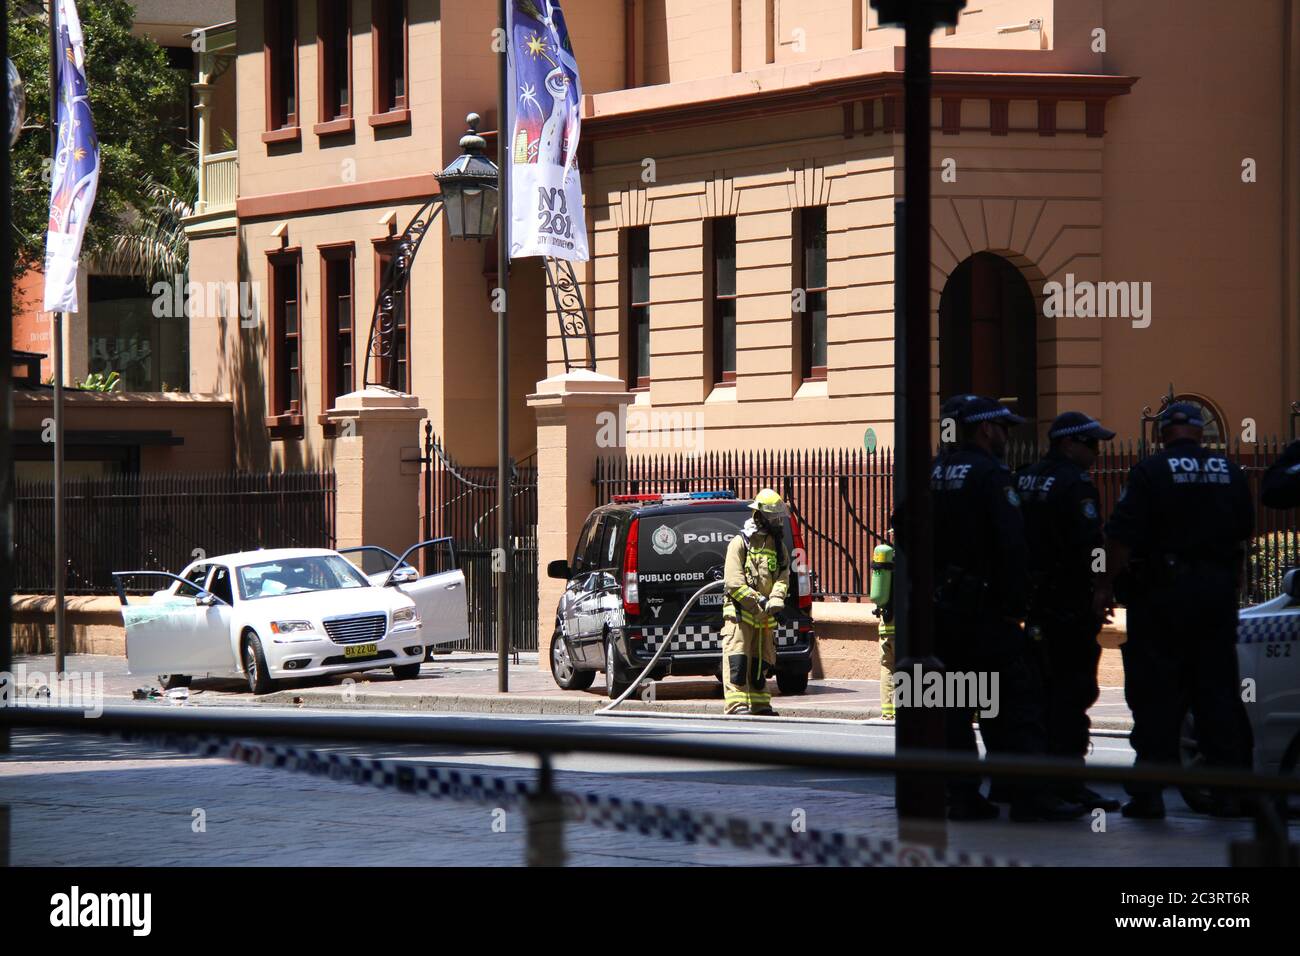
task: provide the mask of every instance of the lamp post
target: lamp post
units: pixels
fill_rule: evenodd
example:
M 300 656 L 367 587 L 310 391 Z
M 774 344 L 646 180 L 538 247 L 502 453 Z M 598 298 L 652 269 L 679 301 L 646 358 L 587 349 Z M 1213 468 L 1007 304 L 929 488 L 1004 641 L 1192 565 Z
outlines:
M 373 311 L 363 378 L 364 386 L 379 385 L 397 389 L 397 361 L 390 361 L 397 340 L 395 314 L 398 302 L 403 302 L 414 260 L 424 237 L 439 214 L 445 212 L 450 239 L 481 241 L 499 234 L 498 269 L 500 292 L 494 297 L 493 306 L 498 316 L 498 509 L 497 534 L 498 554 L 504 557 L 505 567 L 497 584 L 496 607 L 499 676 L 498 691 L 508 691 L 508 655 L 510 632 L 507 619 L 510 570 L 509 538 L 510 462 L 508 458 L 507 345 L 505 286 L 508 261 L 505 235 L 509 223 L 498 215 L 505 203 L 506 183 L 495 163 L 485 155 L 486 141 L 478 134 L 479 115 L 472 113 L 467 116 L 468 130 L 460 140 L 461 154 L 436 176 L 440 192 L 428 200 L 413 216 L 396 243 L 396 249 L 382 278 Z
M 493 308 L 497 315 L 498 372 L 498 417 L 497 554 L 503 563 L 495 594 L 496 637 L 498 661 L 498 692 L 508 692 L 509 602 L 512 557 L 510 549 L 510 477 L 508 405 L 508 327 L 507 318 L 509 258 L 508 233 L 508 180 L 484 154 L 487 142 L 477 134 L 478 115 L 469 114 L 470 130 L 460 142 L 463 152 L 438 178 L 452 238 L 487 239 L 498 231 L 497 286 L 493 298 Z M 506 54 L 501 54 L 500 117 L 507 115 L 504 103 Z M 499 161 L 506 163 L 505 146 L 509 138 L 503 130 L 498 130 Z M 502 30 L 506 27 L 504 3 L 500 11 Z M 507 215 L 501 217 L 498 225 L 498 208 L 507 208 Z

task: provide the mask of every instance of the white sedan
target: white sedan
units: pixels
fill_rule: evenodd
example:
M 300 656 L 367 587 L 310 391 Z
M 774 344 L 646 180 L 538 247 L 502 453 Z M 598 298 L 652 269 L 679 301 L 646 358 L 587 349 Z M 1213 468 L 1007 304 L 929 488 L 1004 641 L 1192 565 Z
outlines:
M 389 554 L 391 566 L 385 573 L 365 574 L 339 552 L 326 549 L 284 549 L 243 552 L 195 561 L 178 576 L 163 572 L 121 572 L 117 575 L 127 642 L 128 672 L 156 676 L 166 689 L 188 685 L 194 676 L 244 677 L 255 695 L 273 691 L 276 680 L 389 667 L 399 680 L 416 677 L 430 647 L 465 639 L 468 630 L 463 572 L 457 569 L 422 576 L 406 559 L 412 552 L 435 542 L 423 542 L 399 558 Z M 154 593 L 147 603 L 129 603 L 122 580 L 136 575 L 159 575 L 172 579 L 170 586 Z

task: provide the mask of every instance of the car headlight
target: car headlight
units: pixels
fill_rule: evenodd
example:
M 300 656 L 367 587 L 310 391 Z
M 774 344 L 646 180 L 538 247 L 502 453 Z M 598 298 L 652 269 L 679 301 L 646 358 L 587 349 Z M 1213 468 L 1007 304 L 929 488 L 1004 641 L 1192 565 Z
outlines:
M 311 622 L 303 620 L 288 620 L 286 621 L 275 621 L 271 622 L 271 629 L 273 633 L 283 633 L 306 632 L 314 631 L 315 627 Z
M 404 623 L 409 623 L 417 621 L 416 611 L 414 607 L 396 609 L 392 615 L 392 622 L 394 625 Z

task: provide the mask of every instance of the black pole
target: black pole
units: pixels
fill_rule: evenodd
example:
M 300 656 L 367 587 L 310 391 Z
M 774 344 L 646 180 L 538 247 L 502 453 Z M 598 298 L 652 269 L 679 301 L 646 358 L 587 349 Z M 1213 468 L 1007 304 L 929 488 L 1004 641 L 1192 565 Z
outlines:
M 58 311 L 52 313 L 54 452 L 53 500 L 55 623 L 54 629 L 55 675 L 60 678 L 66 669 L 65 620 L 66 574 L 64 512 L 65 508 L 64 475 L 64 401 L 63 388 L 64 360 L 63 338 L 64 312 Z M 49 0 L 49 33 L 50 87 L 49 114 L 51 153 L 51 171 L 57 155 L 58 147 L 57 111 L 59 88 L 58 28 L 56 0 Z
M 493 306 L 497 308 L 498 380 L 498 424 L 497 557 L 503 561 L 503 570 L 496 579 L 496 602 L 498 677 L 498 692 L 507 694 L 509 685 L 508 658 L 511 633 L 509 618 L 509 589 L 512 559 L 509 546 L 510 492 L 509 430 L 508 423 L 508 308 L 510 211 L 509 194 L 511 130 L 507 129 L 509 117 L 508 61 L 511 40 L 507 15 L 507 0 L 499 0 L 499 24 L 504 40 L 499 62 L 498 133 L 497 137 L 499 182 L 497 271 L 498 289 Z
M 898 648 L 897 670 L 913 674 L 918 666 L 925 672 L 939 669 L 933 633 L 933 558 L 932 513 L 928 482 L 931 455 L 930 218 L 930 34 L 939 23 L 953 23 L 965 0 L 874 0 L 882 23 L 902 24 L 905 30 L 904 201 L 902 205 L 902 244 L 894 253 L 903 257 L 901 268 L 896 267 L 895 293 L 903 300 L 896 304 L 896 498 L 898 515 L 895 595 Z M 942 780 L 900 773 L 896 779 L 896 804 L 900 838 L 942 844 L 946 839 L 942 822 L 946 813 Z M 920 751 L 944 748 L 944 711 L 939 708 L 904 706 L 897 709 L 896 744 L 899 750 Z
M 12 294 L 4 296 L 0 309 L 0 681 L 4 681 L 5 698 L 0 698 L 0 707 L 9 702 L 8 696 L 17 692 L 12 675 L 12 638 L 13 548 L 12 544 L 14 479 L 12 433 Z M 4 154 L 0 161 L 0 240 L 6 274 L 13 276 L 14 258 L 12 235 L 11 162 L 9 99 L 6 95 L 2 133 L 5 138 Z M 8 59 L 8 4 L 0 12 L 0 58 Z M 0 755 L 10 751 L 10 727 L 6 724 L 0 728 Z M 0 830 L 0 839 L 7 846 L 7 806 Z M 7 865 L 7 848 L 0 860 L 0 865 Z

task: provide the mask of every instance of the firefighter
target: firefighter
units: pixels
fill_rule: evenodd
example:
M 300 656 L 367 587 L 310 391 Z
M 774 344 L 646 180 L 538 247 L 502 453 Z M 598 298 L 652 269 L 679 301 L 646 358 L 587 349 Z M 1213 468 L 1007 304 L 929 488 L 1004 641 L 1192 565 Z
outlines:
M 1033 564 L 1028 633 L 1040 647 L 1045 695 L 1044 704 L 1047 753 L 1083 764 L 1090 744 L 1089 709 L 1099 696 L 1097 672 L 1101 650 L 1097 640 L 1101 622 L 1093 611 L 1093 566 L 1102 543 L 1099 493 L 1088 473 L 1097 460 L 1100 442 L 1112 439 L 1115 433 L 1082 412 L 1066 411 L 1054 420 L 1048 432 L 1050 448 L 1040 460 L 1020 470 L 1016 477 Z M 1092 809 L 1119 810 L 1120 804 L 1079 783 L 1061 787 L 1061 797 Z
M 786 508 L 779 494 L 771 489 L 763 489 L 749 506 L 752 513 L 740 533 L 729 542 L 725 563 L 724 582 L 726 597 L 722 635 L 725 714 L 747 714 L 775 716 L 766 687 L 767 678 L 775 674 L 775 627 L 785 616 L 785 603 L 789 586 L 789 559 L 784 540 Z
M 1039 754 L 1044 750 L 1039 686 L 1030 664 L 1023 625 L 1028 595 L 1029 553 L 1018 496 L 1004 458 L 1010 428 L 1025 421 L 994 399 L 963 394 L 947 401 L 941 410 L 943 433 L 955 427 L 958 444 L 937 456 L 930 475 L 933 503 L 936 646 L 947 672 L 1000 680 L 997 712 L 980 715 L 980 728 L 990 755 Z M 1007 783 L 1001 789 L 1009 798 L 1012 821 L 1067 820 L 1085 813 L 1087 808 L 1063 800 L 1039 786 Z M 999 815 L 999 807 L 980 793 L 978 777 L 949 780 L 949 818 L 956 820 L 990 819 Z M 977 707 L 973 701 L 945 701 L 946 746 L 952 751 L 977 755 L 972 723 Z
M 1117 580 L 1124 581 L 1121 596 L 1127 607 L 1127 641 L 1122 645 L 1126 698 L 1133 715 L 1131 742 L 1138 766 L 1179 765 L 1181 724 L 1190 705 L 1197 735 L 1209 766 L 1250 768 L 1253 735 L 1241 696 L 1236 647 L 1239 590 L 1246 543 L 1254 531 L 1252 495 L 1242 470 L 1222 454 L 1202 447 L 1202 410 L 1194 403 L 1176 402 L 1164 410 L 1158 420 L 1163 448 L 1133 465 L 1124 491 L 1105 528 L 1107 569 L 1093 596 L 1098 617 L 1107 616 L 1114 604 Z M 1132 798 L 1122 809 L 1126 817 L 1157 820 L 1166 816 L 1161 787 L 1156 784 L 1126 785 Z M 1212 813 L 1231 817 L 1240 813 L 1240 802 L 1218 795 Z

